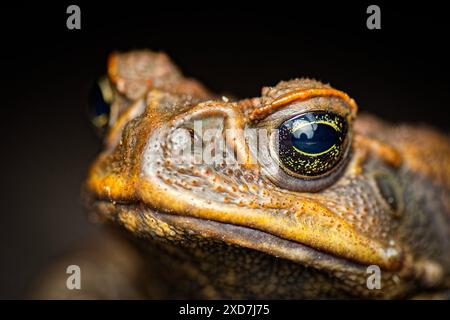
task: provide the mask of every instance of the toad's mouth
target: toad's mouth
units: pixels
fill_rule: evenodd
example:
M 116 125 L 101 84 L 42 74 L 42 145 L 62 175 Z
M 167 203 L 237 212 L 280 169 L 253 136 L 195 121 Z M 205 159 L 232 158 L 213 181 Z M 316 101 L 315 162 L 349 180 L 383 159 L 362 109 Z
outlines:
M 291 261 L 302 265 L 329 272 L 360 274 L 365 274 L 368 263 L 357 261 L 339 255 L 334 252 L 328 252 L 316 247 L 272 233 L 268 230 L 263 230 L 258 228 L 205 218 L 186 215 L 180 215 L 173 212 L 166 212 L 152 208 L 143 202 L 131 202 L 119 203 L 104 199 L 91 199 L 90 207 L 107 219 L 117 222 L 137 236 L 148 238 L 153 235 L 167 239 L 175 239 L 193 234 L 199 235 L 203 238 L 262 252 L 274 257 Z M 402 265 L 398 265 L 394 268 L 384 268 L 388 271 L 397 271 Z
M 258 251 L 268 254 L 275 257 L 291 261 L 306 266 L 331 272 L 336 271 L 343 271 L 355 274 L 366 272 L 366 266 L 319 250 L 297 242 L 281 238 L 267 232 L 247 227 L 205 219 L 186 216 L 182 216 L 146 210 L 144 214 L 179 230 L 188 230 L 205 238 L 223 242 L 227 244 Z
M 105 199 L 95 199 L 87 194 L 85 198 L 89 207 L 100 220 L 111 220 L 117 222 L 134 235 L 147 239 L 153 236 L 176 240 L 189 235 L 199 235 L 206 240 L 211 240 L 261 252 L 277 258 L 288 260 L 312 268 L 329 272 L 349 272 L 355 275 L 360 274 L 365 274 L 367 266 L 320 250 L 295 241 L 284 239 L 274 234 L 248 227 L 206 219 L 172 214 L 154 210 L 141 203 L 114 203 Z

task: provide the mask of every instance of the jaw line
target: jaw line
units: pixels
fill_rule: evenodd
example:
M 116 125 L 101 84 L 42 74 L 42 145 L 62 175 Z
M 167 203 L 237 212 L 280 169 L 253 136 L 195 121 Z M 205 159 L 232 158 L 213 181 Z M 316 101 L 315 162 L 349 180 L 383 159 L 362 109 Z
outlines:
M 291 261 L 302 265 L 329 272 L 344 272 L 365 275 L 367 266 L 323 252 L 298 242 L 284 239 L 272 234 L 252 228 L 221 222 L 188 216 L 182 216 L 159 212 L 149 209 L 142 210 L 138 209 L 132 214 L 143 214 L 183 230 L 189 230 L 209 238 L 224 242 L 228 244 L 259 251 L 275 257 Z
M 97 216 L 98 221 L 108 221 L 113 224 L 119 223 L 127 232 L 136 233 L 135 226 L 131 228 L 125 224 L 128 219 L 146 225 L 145 220 L 150 218 L 183 231 L 189 230 L 206 238 L 223 242 L 227 244 L 258 251 L 274 257 L 286 260 L 324 272 L 338 279 L 347 280 L 346 274 L 360 279 L 367 277 L 367 265 L 328 253 L 293 240 L 288 240 L 267 232 L 244 226 L 189 216 L 184 216 L 158 211 L 138 202 L 130 203 L 131 202 L 113 203 L 105 199 L 100 199 L 87 193 L 85 199 L 89 208 L 95 208 L 92 213 Z M 107 213 L 102 210 L 98 210 L 99 206 L 105 206 Z M 390 271 L 384 270 L 384 275 L 389 276 Z M 144 227 L 143 235 L 149 229 Z M 125 214 L 124 219 L 119 216 Z M 149 242 L 148 237 L 143 237 Z

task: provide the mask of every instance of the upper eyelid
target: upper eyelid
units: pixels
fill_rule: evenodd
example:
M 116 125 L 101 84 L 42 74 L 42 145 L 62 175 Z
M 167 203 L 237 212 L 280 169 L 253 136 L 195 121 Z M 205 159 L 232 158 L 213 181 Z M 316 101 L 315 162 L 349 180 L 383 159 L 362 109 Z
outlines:
M 355 101 L 344 92 L 331 88 L 311 88 L 307 89 L 301 89 L 288 92 L 276 98 L 271 102 L 253 110 L 249 116 L 250 120 L 258 120 L 263 119 L 270 115 L 281 107 L 290 105 L 297 102 L 301 102 L 320 97 L 333 97 L 338 98 L 346 104 L 348 108 L 348 113 L 351 119 L 355 119 L 358 109 L 358 107 Z
M 285 107 L 275 111 L 259 121 L 256 125 L 256 127 L 262 127 L 275 129 L 284 122 L 292 118 L 300 115 L 305 113 L 317 111 L 331 111 L 343 117 L 348 119 L 346 114 L 341 113 L 343 112 L 338 112 L 336 106 L 330 107 L 330 105 L 324 105 L 319 102 L 315 102 L 309 106 L 305 106 L 300 103 L 305 101 L 295 101 L 291 103 L 286 105 Z M 312 99 L 311 102 L 315 100 Z

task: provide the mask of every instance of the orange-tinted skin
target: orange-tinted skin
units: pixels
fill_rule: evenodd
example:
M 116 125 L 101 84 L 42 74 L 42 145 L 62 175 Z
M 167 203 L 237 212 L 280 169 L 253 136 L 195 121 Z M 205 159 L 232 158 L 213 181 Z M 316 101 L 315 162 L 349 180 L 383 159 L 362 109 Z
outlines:
M 450 285 L 450 145 L 448 137 L 429 128 L 389 124 L 367 115 L 357 117 L 357 104 L 347 94 L 314 80 L 298 79 L 263 88 L 261 97 L 243 100 L 217 99 L 195 80 L 184 78 L 165 55 L 148 51 L 111 54 L 108 64 L 108 74 L 116 95 L 115 107 L 120 115 L 110 126 L 105 139 L 105 149 L 92 164 L 84 188 L 85 203 L 94 218 L 120 227 L 142 246 L 158 247 L 147 252 L 151 261 L 144 273 L 149 274 L 148 286 L 154 288 L 148 297 L 265 298 L 297 298 L 350 297 L 399 298 L 412 297 L 423 292 L 445 295 Z M 330 184 L 316 192 L 296 191 L 280 188 L 275 179 L 268 179 L 263 166 L 256 160 L 243 136 L 237 133 L 228 145 L 241 161 L 233 166 L 188 162 L 172 154 L 173 147 L 172 135 L 178 127 L 191 127 L 195 120 L 203 120 L 207 127 L 217 127 L 220 122 L 225 129 L 265 128 L 273 129 L 283 116 L 313 110 L 333 111 L 348 120 L 350 147 L 340 173 Z M 370 290 L 367 286 L 367 268 L 370 264 L 381 267 L 382 289 Z M 152 270 L 171 269 L 163 282 L 181 284 L 172 292 L 165 292 L 152 275 Z M 198 292 L 185 291 L 182 284 L 187 279 L 200 285 Z M 178 252 L 186 263 L 170 262 L 164 252 Z M 264 277 L 266 284 L 262 289 L 252 282 L 255 274 L 265 274 L 272 271 Z M 250 266 L 243 267 L 237 255 L 248 255 Z M 274 265 L 269 269 L 261 260 Z M 288 277 L 294 277 L 293 281 L 283 283 Z M 224 265 L 229 265 L 225 270 L 217 271 Z

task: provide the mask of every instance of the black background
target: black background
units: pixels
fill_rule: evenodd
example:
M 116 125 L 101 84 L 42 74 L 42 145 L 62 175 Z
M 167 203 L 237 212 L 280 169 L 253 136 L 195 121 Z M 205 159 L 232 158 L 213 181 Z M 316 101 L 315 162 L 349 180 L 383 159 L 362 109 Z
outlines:
M 1 38 L 1 163 L 2 173 L 0 212 L 0 298 L 19 298 L 38 271 L 47 263 L 96 230 L 87 221 L 80 204 L 79 190 L 89 164 L 99 150 L 100 144 L 90 127 L 85 112 L 86 96 L 94 79 L 104 72 L 106 55 L 111 51 L 146 47 L 167 52 L 187 75 L 197 78 L 216 92 L 229 92 L 242 97 L 257 96 L 262 85 L 273 85 L 279 80 L 305 76 L 328 82 L 356 98 L 361 110 L 371 112 L 391 121 L 426 122 L 448 132 L 450 110 L 448 29 L 445 9 L 430 2 L 423 6 L 408 2 L 395 6 L 376 1 L 382 12 L 382 30 L 367 30 L 366 25 L 368 3 L 348 5 L 319 3 L 305 5 L 302 1 L 283 3 L 279 1 L 254 5 L 225 2 L 163 6 L 155 1 L 145 3 L 128 1 L 115 4 L 105 1 L 95 5 L 82 1 L 73 1 L 81 7 L 82 30 L 67 30 L 66 25 L 68 2 L 2 5 L 0 26 Z

